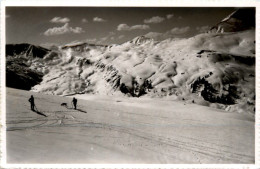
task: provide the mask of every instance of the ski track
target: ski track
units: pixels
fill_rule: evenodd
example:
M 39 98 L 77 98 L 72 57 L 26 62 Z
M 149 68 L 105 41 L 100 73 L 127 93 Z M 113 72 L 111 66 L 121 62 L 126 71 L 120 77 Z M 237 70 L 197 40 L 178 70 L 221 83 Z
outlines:
M 23 111 L 24 118 L 20 113 L 16 117 L 13 112 L 11 115 L 7 114 L 6 124 L 7 126 L 7 134 L 12 134 L 12 132 L 17 132 L 22 134 L 22 131 L 37 131 L 37 134 L 46 134 L 51 137 L 54 135 L 58 136 L 61 135 L 72 137 L 80 138 L 84 140 L 84 144 L 94 145 L 107 150 L 116 153 L 122 154 L 126 157 L 132 158 L 135 156 L 130 152 L 148 153 L 151 157 L 147 157 L 149 162 L 153 159 L 157 163 L 171 163 L 177 161 L 184 163 L 195 163 L 199 164 L 206 163 L 250 163 L 254 161 L 254 154 L 240 152 L 232 145 L 221 142 L 215 142 L 196 136 L 182 134 L 182 132 L 174 132 L 175 130 L 179 131 L 178 125 L 187 126 L 191 128 L 196 126 L 201 128 L 201 124 L 207 124 L 206 118 L 202 120 L 198 118 L 176 115 L 178 116 L 166 117 L 167 112 L 163 111 L 157 114 L 153 111 L 145 113 L 140 109 L 128 109 L 120 107 L 120 109 L 105 103 L 102 108 L 97 108 L 91 102 L 88 106 L 84 105 L 79 106 L 80 111 L 72 109 L 59 106 L 53 107 L 53 104 L 59 105 L 57 102 L 52 102 L 48 99 L 40 99 L 47 104 L 51 103 L 50 107 L 43 106 L 39 106 L 39 111 L 48 117 L 44 117 L 28 110 L 29 106 L 27 108 L 27 112 Z M 162 132 L 169 129 L 175 134 Z M 89 129 L 97 132 L 88 133 Z M 229 130 L 235 130 L 240 131 L 234 127 Z M 107 144 L 101 144 L 106 139 Z M 80 112 L 85 110 L 87 113 Z M 100 101 L 98 105 L 103 104 Z M 70 132 L 75 129 L 76 132 Z M 66 100 L 67 98 L 61 98 Z M 6 103 L 11 104 L 11 102 Z
M 219 160 L 230 160 L 238 163 L 246 161 L 251 159 L 254 157 L 241 154 L 235 153 L 228 151 L 229 146 L 223 147 L 223 145 L 219 145 L 206 142 L 197 139 L 193 139 L 193 144 L 183 141 L 188 138 L 178 135 L 178 139 L 169 138 L 151 134 L 146 133 L 146 132 L 129 128 L 122 126 L 111 125 L 103 123 L 86 123 L 86 121 L 78 119 L 73 116 L 68 114 L 63 111 L 56 111 L 51 118 L 39 118 L 28 120 L 8 121 L 7 124 L 17 124 L 34 122 L 36 121 L 41 123 L 39 124 L 27 127 L 11 127 L 6 130 L 9 131 L 21 130 L 30 129 L 34 129 L 44 127 L 53 127 L 57 126 L 72 127 L 84 127 L 101 128 L 105 130 L 112 130 L 117 131 L 121 133 L 126 133 L 133 136 L 146 140 L 145 142 L 150 142 L 150 143 L 167 147 L 167 149 L 177 149 L 180 151 L 186 151 L 193 154 L 196 159 L 198 163 L 202 163 L 202 161 L 199 157 L 200 154 L 205 155 L 213 158 L 217 158 Z M 116 118 L 113 120 L 120 120 L 124 122 L 131 122 L 133 119 L 128 117 L 128 120 L 122 119 L 122 115 L 120 118 Z M 151 123 L 147 123 L 135 121 L 136 124 L 148 125 L 152 125 Z M 147 147 L 147 145 L 142 148 L 159 153 L 159 152 Z M 167 153 L 160 153 L 170 157 L 178 158 L 175 156 Z M 77 123 L 69 124 L 70 120 Z M 138 116 L 143 114 L 134 114 Z M 223 157 L 223 153 L 225 153 L 225 157 Z M 71 116 L 71 119 L 66 118 Z M 187 139 L 192 139 L 191 137 Z M 213 146 L 218 147 L 214 148 Z

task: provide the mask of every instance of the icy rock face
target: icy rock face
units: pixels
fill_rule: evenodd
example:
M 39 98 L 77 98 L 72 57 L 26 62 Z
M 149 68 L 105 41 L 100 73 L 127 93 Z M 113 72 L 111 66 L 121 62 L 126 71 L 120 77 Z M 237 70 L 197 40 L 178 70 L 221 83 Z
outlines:
M 7 87 L 9 87 L 26 90 L 30 90 L 32 86 L 36 86 L 35 85 L 40 83 L 42 79 L 43 75 L 42 73 L 35 70 L 30 69 L 28 64 L 22 60 L 24 59 L 14 58 L 8 57 L 6 61 L 6 83 Z
M 239 9 L 231 14 L 227 17 L 225 18 L 219 23 L 213 27 L 211 28 L 210 32 L 224 33 L 225 32 L 232 32 L 243 31 L 249 29 L 254 29 L 255 27 L 255 9 L 249 8 L 241 8 L 243 9 Z
M 21 89 L 28 90 L 32 89 L 30 88 L 41 82 L 43 75 L 44 72 L 40 71 L 40 65 L 37 60 L 40 60 L 49 54 L 53 54 L 54 53 L 49 50 L 41 47 L 28 44 L 24 43 L 26 44 L 12 44 L 6 45 L 6 83 L 7 87 L 11 87 Z M 33 62 L 37 63 L 36 64 L 36 68 L 33 68 L 34 63 Z
M 253 84 L 252 78 L 252 74 L 247 74 L 246 76 L 246 71 L 240 69 L 239 63 L 250 66 L 254 65 L 255 61 L 255 57 L 245 57 L 247 58 L 232 55 L 228 54 L 223 54 L 212 51 L 200 51 L 198 54 L 206 53 L 202 56 L 200 55 L 197 57 L 207 57 L 211 63 L 222 63 L 226 65 L 223 68 L 223 72 L 218 71 L 210 72 L 202 77 L 198 77 L 191 85 L 192 93 L 198 93 L 206 100 L 213 103 L 220 103 L 230 105 L 235 104 L 237 99 L 241 98 L 240 93 L 242 88 L 236 84 L 243 83 L 242 81 L 251 81 Z M 212 81 L 211 75 L 213 77 L 216 72 L 221 79 L 222 77 L 221 81 Z M 234 62 L 235 59 L 235 64 Z
M 36 58 L 42 58 L 50 51 L 47 49 L 43 48 L 39 46 L 36 46 L 28 44 L 24 43 L 26 44 L 10 44 L 6 45 L 6 55 L 9 56 L 20 56 Z

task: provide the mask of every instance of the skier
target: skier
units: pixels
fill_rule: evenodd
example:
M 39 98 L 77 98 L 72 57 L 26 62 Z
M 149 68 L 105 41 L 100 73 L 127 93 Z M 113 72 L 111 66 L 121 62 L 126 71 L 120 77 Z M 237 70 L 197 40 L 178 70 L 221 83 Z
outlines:
M 30 102 L 31 106 L 31 110 L 34 111 L 35 111 L 34 108 L 35 107 L 34 98 L 32 94 L 30 98 L 28 101 Z
M 72 101 L 74 106 L 74 109 L 76 109 L 77 105 L 77 100 L 74 96 Z

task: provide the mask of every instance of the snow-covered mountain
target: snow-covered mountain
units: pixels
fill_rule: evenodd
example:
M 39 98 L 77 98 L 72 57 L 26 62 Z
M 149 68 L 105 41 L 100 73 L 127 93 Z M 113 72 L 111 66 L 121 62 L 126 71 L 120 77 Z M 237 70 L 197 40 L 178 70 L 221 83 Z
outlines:
M 101 45 L 93 44 L 78 42 L 79 43 L 68 44 L 61 47 L 61 49 L 65 50 L 67 49 L 71 49 L 76 52 L 85 52 L 92 49 L 100 48 L 104 48 L 108 47 L 105 45 Z
M 135 38 L 131 41 L 129 42 L 131 43 L 135 43 L 133 44 L 139 45 L 151 42 L 153 42 L 153 39 L 145 37 L 146 36 L 139 36 Z
M 242 31 L 255 28 L 255 9 L 249 8 L 241 8 L 232 13 L 216 25 L 211 28 L 210 32 L 215 32 L 219 33 L 228 32 L 233 32 Z
M 255 31 L 252 29 L 243 30 L 235 29 L 231 32 L 223 31 L 227 33 L 212 33 L 202 34 L 186 39 L 169 39 L 159 42 L 154 42 L 152 39 L 141 36 L 120 45 L 103 46 L 85 43 L 70 44 L 60 47 L 58 51 L 53 52 L 49 52 L 42 58 L 31 58 L 26 61 L 30 69 L 43 73 L 43 78 L 41 82 L 33 87 L 32 91 L 48 94 L 60 95 L 81 94 L 87 93 L 105 95 L 117 95 L 129 97 L 161 97 L 165 99 L 177 100 L 204 105 L 236 112 L 254 112 L 255 100 Z M 235 18 L 242 18 L 235 12 L 221 22 L 231 22 Z M 232 32 L 235 30 L 239 30 L 239 32 Z
M 42 47 L 24 43 L 25 44 L 22 44 L 6 45 L 6 86 L 20 89 L 29 90 L 34 86 L 42 81 L 43 73 L 39 71 L 36 70 L 38 69 L 31 69 L 30 66 L 32 62 L 37 62 L 37 60 L 41 60 L 43 58 L 47 55 L 53 53 L 52 51 Z
M 36 58 L 36 57 L 41 58 L 42 58 L 51 50 L 46 49 L 42 47 L 29 44 L 25 43 L 21 44 L 10 44 L 6 45 L 6 56 L 12 56 L 12 57 L 16 56 L 20 56 Z
M 13 58 L 9 57 L 11 58 L 7 58 L 6 63 L 6 85 L 9 87 L 20 89 L 29 90 L 34 86 L 38 84 L 42 81 L 43 73 L 39 72 L 35 70 L 30 69 L 29 65 L 22 59 L 18 58 Z

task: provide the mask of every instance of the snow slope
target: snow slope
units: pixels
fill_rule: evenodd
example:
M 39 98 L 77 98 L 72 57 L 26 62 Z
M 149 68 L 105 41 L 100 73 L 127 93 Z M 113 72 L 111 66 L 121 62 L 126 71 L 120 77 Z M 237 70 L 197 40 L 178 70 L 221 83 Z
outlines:
M 254 113 L 255 105 L 255 30 L 240 31 L 242 32 L 200 34 L 194 37 L 186 39 L 168 39 L 161 42 L 157 42 L 142 36 L 120 45 L 106 46 L 100 46 L 90 45 L 86 43 L 60 47 L 59 54 L 52 55 L 50 54 L 41 59 L 31 62 L 31 68 L 44 73 L 43 80 L 40 84 L 33 87 L 32 91 L 56 95 L 68 95 L 78 93 L 90 93 L 94 94 L 138 97 L 142 96 L 149 97 L 165 97 L 176 100 L 186 100 L 199 104 L 241 113 Z
M 247 114 L 241 114 L 223 111 L 203 106 L 175 101 L 168 101 L 156 98 L 152 99 L 148 98 L 100 97 L 94 95 L 88 96 L 84 96 L 85 100 L 78 100 L 79 110 L 74 110 L 70 108 L 71 98 L 66 97 L 54 96 L 8 88 L 7 89 L 7 110 L 6 114 L 7 136 L 7 163 L 14 163 L 129 163 L 230 163 L 254 163 L 254 118 Z M 33 93 L 38 111 L 38 114 L 29 110 L 28 99 Z M 69 109 L 59 105 L 64 102 L 69 104 Z

